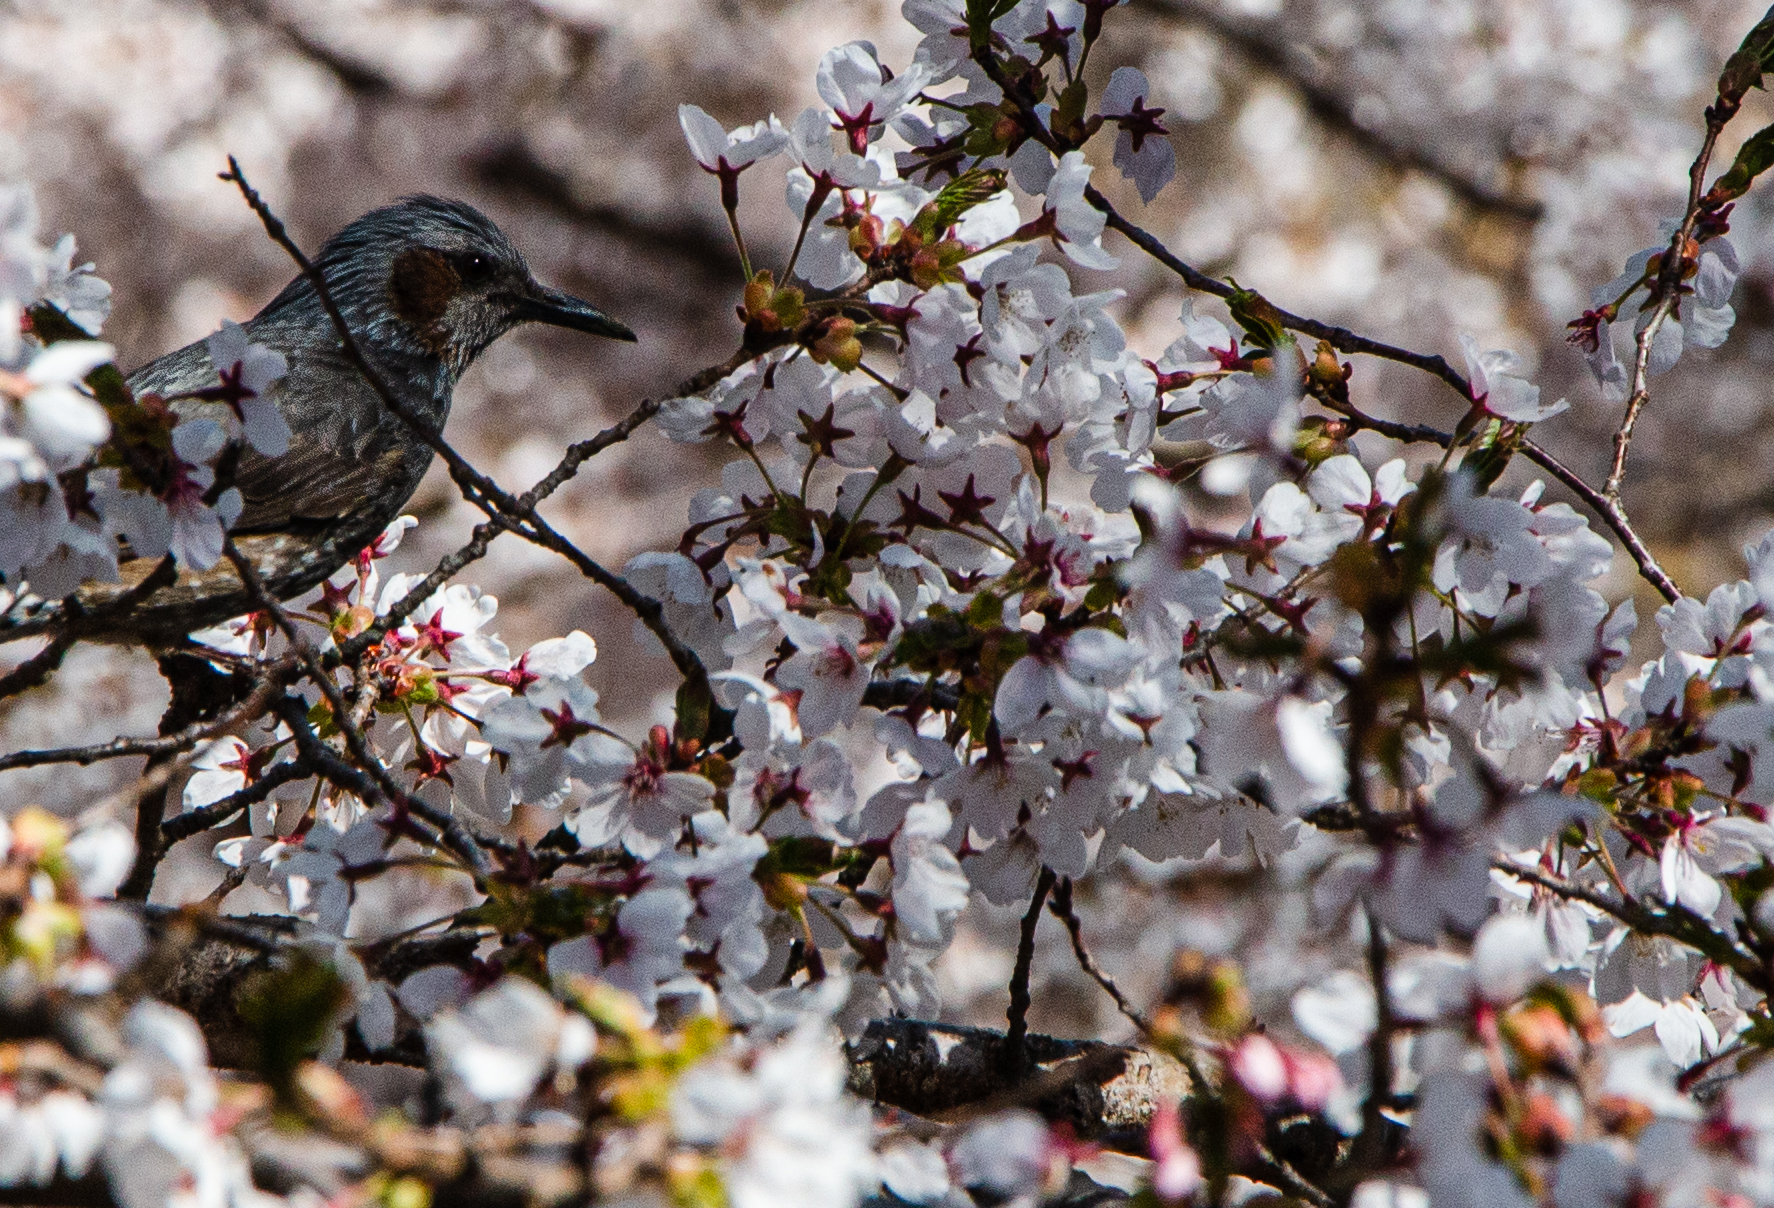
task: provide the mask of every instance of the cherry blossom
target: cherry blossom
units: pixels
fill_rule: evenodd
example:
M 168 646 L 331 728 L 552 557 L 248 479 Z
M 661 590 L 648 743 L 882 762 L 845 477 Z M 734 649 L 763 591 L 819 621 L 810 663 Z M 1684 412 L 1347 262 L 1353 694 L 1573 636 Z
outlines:
M 283 355 L 261 344 L 251 343 L 243 326 L 229 321 L 205 343 L 222 385 L 197 392 L 194 397 L 226 403 L 239 423 L 246 440 L 258 452 L 269 457 L 281 456 L 288 449 L 291 433 L 280 409 L 267 393 L 269 386 L 287 373 L 287 363 Z
M 600 1197 L 851 1206 L 880 1186 L 909 1203 L 1052 1198 L 1089 1148 L 1023 1105 L 927 1135 L 848 1092 L 841 1037 L 892 1011 L 931 1019 L 980 967 L 974 893 L 1114 992 L 1156 1050 L 1210 1059 L 1144 1120 L 1143 1194 L 1165 1204 L 1264 1196 L 1302 1133 L 1319 1136 L 1332 1182 L 1283 1195 L 1363 1207 L 1767 1201 L 1766 938 L 1773 929 L 1774 535 L 1748 547 L 1744 577 L 1684 596 L 1636 541 L 1614 483 L 1588 491 L 1521 430 L 1559 417 L 1519 357 L 1463 337 L 1467 390 L 1442 415 L 1393 426 L 1368 366 L 1375 345 L 1271 305 L 1260 258 L 1172 309 L 1144 281 L 1073 278 L 1118 267 L 1090 166 L 1110 159 L 1150 203 L 1177 170 L 1172 134 L 1141 70 L 1101 62 L 1110 2 L 911 0 L 903 14 L 922 41 L 907 64 L 854 40 L 818 60 L 819 108 L 727 129 L 694 104 L 678 109 L 691 154 L 717 181 L 749 279 L 716 381 L 658 409 L 668 439 L 708 446 L 708 479 L 686 485 L 685 524 L 621 567 L 634 649 L 680 672 L 681 691 L 632 708 L 587 632 L 507 646 L 494 596 L 455 581 L 406 606 L 429 567 L 390 562 L 411 520 L 399 521 L 304 598 L 194 634 L 218 669 L 272 678 L 276 710 L 162 736 L 140 750 L 177 748 L 179 813 L 130 825 L 112 800 L 72 825 L 35 810 L 0 823 L 0 949 L 21 1016 L 116 1030 L 85 1080 L 0 1079 L 0 1186 L 105 1170 L 120 1204 L 254 1201 L 264 1100 L 288 1123 L 322 1102 L 345 1138 L 355 1101 L 329 1062 L 424 1057 L 442 1130 L 576 1131 Z M 47 341 L 49 303 L 95 334 L 109 294 L 62 243 L 43 248 L 28 193 L 0 190 L 0 576 L 17 611 L 119 573 L 119 554 L 214 567 L 242 501 L 223 478 L 240 445 L 276 457 L 292 439 L 272 400 L 283 361 L 231 323 L 206 341 L 218 383 L 173 400 L 119 398 L 97 340 Z M 217 1079 L 194 1022 L 141 987 L 182 927 L 218 944 L 265 930 L 266 978 L 299 966 L 331 980 L 295 1070 Z M 1728 336 L 1740 260 L 1718 205 L 1694 203 L 1678 276 L 1647 249 L 1594 298 L 1573 337 L 1610 398 L 1638 386 L 1614 342 L 1632 326 L 1653 373 Z M 294 759 L 304 779 L 174 857 L 228 872 L 211 910 L 135 906 L 136 833 L 176 836 Z M 791 244 L 779 273 L 750 271 L 736 181 L 781 153 Z M 350 1193 L 405 1203 L 382 1140 L 349 1175 Z M 1638 567 L 1667 600 L 1645 632 L 1622 575 Z M 233 891 L 276 908 L 281 921 L 226 919 Z M 317 703 L 329 675 L 353 716 Z
M 945 803 L 931 798 L 910 807 L 893 841 L 895 915 L 908 942 L 929 946 L 944 941 L 947 922 L 967 904 L 968 880 L 955 857 L 942 843 L 950 828 L 950 813 Z
M 1142 200 L 1149 203 L 1175 175 L 1176 155 L 1165 128 L 1158 121 L 1165 109 L 1149 106 L 1150 86 L 1144 74 L 1136 68 L 1122 67 L 1115 70 L 1100 100 L 1102 114 L 1118 126 L 1113 162 L 1138 187 Z
M 509 977 L 457 1007 L 437 1013 L 425 1025 L 426 1044 L 436 1052 L 447 1074 L 446 1093 L 462 1108 L 474 1109 L 484 1105 L 512 1108 L 527 1095 L 550 1066 L 570 1071 L 589 1059 L 595 1050 L 595 1035 L 585 1017 L 565 1012 L 546 992 L 521 978 Z
M 674 1134 L 688 1143 L 718 1151 L 728 1193 L 735 1208 L 814 1208 L 835 1203 L 848 1203 L 875 1181 L 874 1162 L 867 1140 L 867 1110 L 843 1094 L 844 1068 L 836 1049 L 826 1041 L 817 1023 L 797 1027 L 784 1040 L 757 1053 L 749 1071 L 730 1061 L 707 1062 L 679 1084 L 673 1096 L 670 1113 Z
M 816 79 L 819 95 L 835 113 L 834 128 L 842 130 L 853 153 L 860 156 L 927 81 L 926 68 L 916 62 L 895 77 L 886 71 L 878 59 L 874 46 L 867 42 L 853 42 L 829 51 L 821 60 Z
M 679 106 L 679 121 L 693 154 L 704 170 L 713 173 L 736 172 L 779 153 L 788 145 L 788 134 L 773 116 L 764 121 L 726 131 L 698 106 L 684 104 Z
M 1046 189 L 1046 215 L 1050 216 L 1055 240 L 1066 256 L 1081 267 L 1103 270 L 1114 268 L 1120 261 L 1103 249 L 1101 242 L 1106 220 L 1104 215 L 1083 196 L 1093 168 L 1085 162 L 1081 153 L 1073 151 L 1062 156 Z
M 1463 335 L 1461 339 L 1465 357 L 1473 402 L 1491 415 L 1514 422 L 1531 423 L 1547 419 L 1568 409 L 1565 399 L 1549 405 L 1541 404 L 1539 387 L 1520 375 L 1523 364 L 1519 356 L 1511 352 L 1499 350 L 1481 352 L 1478 343 L 1471 336 Z

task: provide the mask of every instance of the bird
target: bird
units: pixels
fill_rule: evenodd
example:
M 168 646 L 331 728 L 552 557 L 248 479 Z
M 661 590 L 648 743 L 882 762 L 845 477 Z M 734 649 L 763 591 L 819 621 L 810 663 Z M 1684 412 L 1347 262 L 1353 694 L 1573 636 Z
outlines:
M 271 457 L 242 444 L 232 480 L 244 503 L 229 534 L 274 598 L 287 601 L 311 589 L 349 562 L 402 513 L 435 454 L 431 444 L 387 404 L 349 356 L 312 280 L 298 275 L 244 326 L 248 339 L 283 355 L 287 372 L 267 389 L 291 431 L 287 452 Z M 490 344 L 522 323 L 541 323 L 632 343 L 637 337 L 626 325 L 582 299 L 539 283 L 513 243 L 491 220 L 467 202 L 421 194 L 369 211 L 327 239 L 313 263 L 365 359 L 413 419 L 440 434 L 462 374 Z M 0 618 L 0 641 L 54 630 L 89 640 L 169 645 L 198 630 L 255 610 L 255 599 L 228 558 L 203 572 L 181 567 L 175 578 L 163 561 L 121 552 L 118 581 L 89 583 L 61 602 L 27 600 Z M 204 340 L 152 360 L 126 378 L 135 397 L 187 398 L 216 384 L 219 376 Z M 173 403 L 181 413 L 201 404 Z

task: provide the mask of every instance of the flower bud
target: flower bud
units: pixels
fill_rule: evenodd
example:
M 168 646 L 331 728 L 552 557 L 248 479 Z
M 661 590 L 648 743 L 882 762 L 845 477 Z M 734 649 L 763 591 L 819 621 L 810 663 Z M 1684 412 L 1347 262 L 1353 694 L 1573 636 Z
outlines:
M 860 363 L 863 350 L 860 339 L 856 336 L 857 324 L 852 320 L 841 316 L 828 321 L 823 332 L 809 348 L 810 355 L 815 362 L 822 364 L 830 364 L 841 371 L 848 372 L 855 370 Z
M 775 286 L 773 276 L 768 270 L 760 270 L 746 285 L 739 314 L 742 322 L 766 332 L 790 330 L 799 325 L 804 315 L 804 295 L 797 287 L 786 286 L 779 289 Z

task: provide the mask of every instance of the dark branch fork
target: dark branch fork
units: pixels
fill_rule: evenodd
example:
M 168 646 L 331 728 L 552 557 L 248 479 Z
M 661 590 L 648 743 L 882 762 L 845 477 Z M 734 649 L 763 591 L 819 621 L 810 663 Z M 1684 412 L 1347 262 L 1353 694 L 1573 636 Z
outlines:
M 1644 578 L 1672 603 L 1683 594 L 1633 527 L 1618 494 L 1596 489 L 1544 448 L 1528 439 L 1521 442 L 1520 452 L 1573 492 L 1618 538 Z M 1416 368 L 1448 384 L 1470 407 L 1471 383 L 1440 355 L 1423 354 L 1362 336 L 1350 330 L 1276 308 L 1279 321 L 1289 329 L 1324 341 L 1340 353 L 1371 356 Z M 1230 284 L 1207 275 L 1183 261 L 1148 232 L 1126 218 L 1093 186 L 1086 186 L 1085 197 L 1106 215 L 1106 223 L 1184 281 L 1189 288 L 1227 300 L 1235 291 Z M 1457 438 L 1429 427 L 1384 420 L 1354 410 L 1340 413 L 1382 435 L 1408 443 L 1435 443 L 1447 448 Z
M 307 671 L 309 680 L 321 691 L 344 738 L 348 752 L 367 780 L 350 787 L 370 799 L 422 818 L 437 829 L 445 845 L 460 857 L 478 884 L 492 869 L 484 850 L 453 815 L 411 796 L 395 781 L 356 722 L 336 682 L 322 666 L 316 650 L 297 629 L 285 609 L 267 591 L 251 561 L 228 539 L 223 553 L 233 562 L 257 605 L 269 613 Z M 285 706 L 278 709 L 303 746 L 297 724 Z M 310 749 L 310 758 L 322 758 Z M 305 716 L 300 728 L 307 729 Z

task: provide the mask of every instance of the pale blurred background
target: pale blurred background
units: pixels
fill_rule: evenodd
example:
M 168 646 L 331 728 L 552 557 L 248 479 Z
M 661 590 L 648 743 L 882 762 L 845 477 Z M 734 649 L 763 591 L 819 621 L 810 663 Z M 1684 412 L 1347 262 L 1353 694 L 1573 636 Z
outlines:
M 543 279 L 595 300 L 640 332 L 638 347 L 531 329 L 502 340 L 463 381 L 448 435 L 506 487 L 523 488 L 549 469 L 563 447 L 733 348 L 739 277 L 711 181 L 690 160 L 677 127 L 676 104 L 692 100 L 730 125 L 815 104 L 814 68 L 829 46 L 864 37 L 900 67 L 917 42 L 894 2 L 727 0 L 362 0 L 68 0 L 0 4 L 0 180 L 36 183 L 48 234 L 70 230 L 116 291 L 110 337 L 128 368 L 252 313 L 291 276 L 289 264 L 217 174 L 231 152 L 308 248 L 360 212 L 411 191 L 471 199 L 508 230 Z M 1762 12 L 1747 0 L 1138 0 L 1111 15 L 1091 75 L 1131 62 L 1146 69 L 1180 155 L 1179 179 L 1149 208 L 1112 174 L 1104 140 L 1099 177 L 1120 205 L 1199 267 L 1259 289 L 1280 304 L 1457 361 L 1460 332 L 1523 353 L 1549 397 L 1568 396 L 1573 409 L 1535 434 L 1584 473 L 1599 478 L 1616 418 L 1563 338 L 1565 325 L 1678 208 L 1719 64 Z M 1626 501 L 1657 555 L 1690 592 L 1739 574 L 1738 548 L 1774 523 L 1767 369 L 1774 360 L 1774 209 L 1756 193 L 1736 208 L 1733 236 L 1744 259 L 1736 333 L 1718 353 L 1691 352 L 1657 390 L 1640 430 Z M 601 644 L 592 678 L 617 726 L 638 735 L 670 686 L 665 663 L 638 653 L 626 614 L 553 556 L 507 538 L 467 577 L 500 597 L 499 628 L 513 646 L 581 627 Z M 593 463 L 550 503 L 549 516 L 594 555 L 617 567 L 638 550 L 675 545 L 688 499 L 720 463 L 649 431 Z M 1249 876 L 1235 860 L 1163 889 L 1129 881 L 1080 898 L 1093 934 L 1139 998 L 1153 991 L 1178 940 L 1270 964 L 1278 987 L 1304 974 L 1289 939 L 1272 948 L 1218 908 L 1213 878 Z M 165 693 L 146 658 L 81 648 L 50 687 L 0 705 L 0 751 L 153 732 Z M 1014 912 L 971 928 L 944 964 L 957 1017 L 999 1017 Z M 1078 285 L 1124 288 L 1123 318 L 1138 348 L 1153 356 L 1171 339 L 1181 296 L 1173 279 L 1110 236 L 1124 266 Z M 1073 1035 L 1113 1029 L 1103 998 L 1085 993 L 1056 926 L 1046 929 L 1035 1024 Z M 137 762 L 0 775 L 0 808 L 77 805 L 134 777 Z M 1444 388 L 1411 371 L 1358 361 L 1356 396 L 1373 411 L 1451 425 L 1459 408 Z M 413 503 L 424 523 L 396 561 L 415 570 L 463 541 L 476 516 L 436 472 Z M 791 230 L 778 172 L 767 166 L 745 177 L 749 236 L 760 263 L 778 263 Z M 1721 162 L 1774 111 L 1758 93 L 1723 142 Z M 1636 589 L 1623 556 L 1605 590 L 1621 599 Z M 1281 897 L 1266 925 L 1289 929 Z

